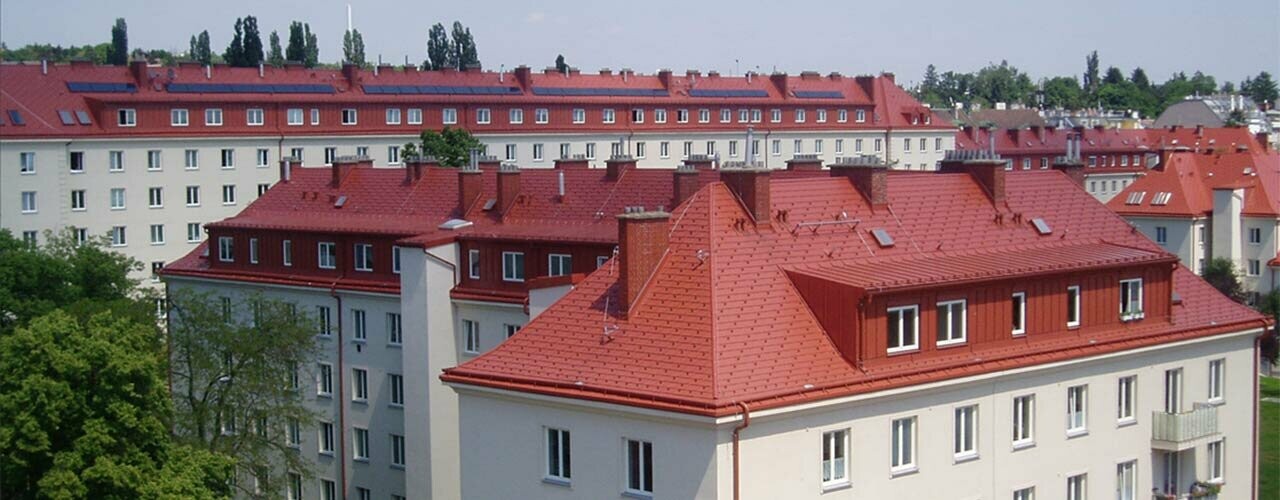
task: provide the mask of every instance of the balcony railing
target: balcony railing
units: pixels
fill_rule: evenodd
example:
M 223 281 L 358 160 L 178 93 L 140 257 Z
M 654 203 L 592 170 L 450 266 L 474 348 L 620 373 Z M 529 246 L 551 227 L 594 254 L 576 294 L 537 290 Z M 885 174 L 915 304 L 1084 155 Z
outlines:
M 1163 450 L 1178 451 L 1195 446 L 1200 441 L 1218 434 L 1218 406 L 1198 403 L 1194 409 L 1188 412 L 1176 413 L 1168 413 L 1161 411 L 1153 411 L 1152 444 L 1153 448 Z

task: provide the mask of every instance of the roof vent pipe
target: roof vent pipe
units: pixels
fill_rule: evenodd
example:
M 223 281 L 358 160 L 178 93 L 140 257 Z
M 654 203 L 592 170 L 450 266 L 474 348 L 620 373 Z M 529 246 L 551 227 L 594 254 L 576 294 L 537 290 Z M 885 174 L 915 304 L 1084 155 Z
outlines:
M 565 194 L 565 176 L 563 170 L 558 170 L 558 193 L 561 198 L 564 198 Z
M 207 64 L 206 66 L 205 64 L 205 73 L 206 79 L 211 79 L 211 72 L 212 66 Z
M 755 152 L 753 147 L 754 132 L 753 127 L 748 127 L 746 133 L 745 152 L 746 150 L 746 165 L 754 165 L 755 161 Z
M 42 75 L 47 75 L 48 73 L 48 63 L 47 59 L 41 59 L 41 67 Z
M 258 73 L 260 78 L 264 78 L 264 65 L 261 61 L 258 66 Z

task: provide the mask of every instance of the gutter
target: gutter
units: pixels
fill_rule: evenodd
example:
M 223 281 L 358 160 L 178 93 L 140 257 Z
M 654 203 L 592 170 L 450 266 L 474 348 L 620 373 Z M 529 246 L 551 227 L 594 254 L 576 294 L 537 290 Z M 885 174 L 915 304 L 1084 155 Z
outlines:
M 338 385 L 337 389 L 339 412 L 338 427 L 340 431 L 339 436 L 339 456 L 341 489 L 340 498 L 345 498 L 347 489 L 347 472 L 346 461 L 347 455 L 346 442 L 345 407 L 346 409 L 345 390 L 344 339 L 343 330 L 342 297 L 336 292 L 337 279 L 330 286 L 330 296 L 335 299 L 337 308 L 337 338 L 338 370 L 337 379 Z
M 740 432 L 750 426 L 750 411 L 748 405 L 744 402 L 737 403 L 741 410 L 742 420 L 741 424 L 735 426 L 732 432 L 733 468 L 732 472 L 733 476 L 733 500 L 740 500 Z

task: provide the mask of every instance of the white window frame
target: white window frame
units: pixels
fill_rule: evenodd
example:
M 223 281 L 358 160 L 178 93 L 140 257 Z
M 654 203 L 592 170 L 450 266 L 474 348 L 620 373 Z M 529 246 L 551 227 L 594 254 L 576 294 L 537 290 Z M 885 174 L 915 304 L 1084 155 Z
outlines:
M 1117 464 L 1116 486 L 1117 500 L 1137 500 L 1137 460 L 1132 460 L 1123 462 Z
M 316 395 L 319 397 L 332 397 L 333 393 L 333 368 L 332 364 L 325 362 L 317 362 L 317 378 Z
M 223 112 L 221 108 L 206 108 L 204 111 L 204 126 L 223 126 Z
M 281 249 L 282 253 L 282 265 L 286 267 L 292 267 L 292 241 L 288 239 L 282 241 L 282 245 Z
M 689 119 L 689 113 L 688 109 L 677 109 L 677 117 L 676 122 L 681 124 L 688 123 Z
M 1082 297 L 1080 285 L 1073 285 L 1067 287 L 1068 299 L 1068 309 L 1067 328 L 1074 328 L 1079 327 L 1081 322 L 1081 303 Z M 1074 298 L 1074 305 L 1071 299 Z
M 720 111 L 719 123 L 731 123 L 732 119 L 732 110 L 727 108 L 722 108 Z
M 23 191 L 21 194 L 21 213 L 27 214 L 34 213 L 38 211 L 37 201 L 36 197 L 38 192 L 34 191 Z
M 824 490 L 829 490 L 850 484 L 849 471 L 849 429 L 837 429 L 822 433 L 822 446 L 820 455 L 822 486 Z
M 22 152 L 19 154 L 20 164 L 20 174 L 35 174 L 35 164 L 36 152 Z
M 354 108 L 343 108 L 341 111 L 341 125 L 347 126 L 356 125 L 358 124 L 358 110 Z
M 83 211 L 87 210 L 86 206 L 85 189 L 71 190 L 71 211 Z
M 635 124 L 643 124 L 645 120 L 645 113 L 643 108 L 633 108 L 631 111 L 631 122 Z
M 402 121 L 402 113 L 400 108 L 385 108 L 385 120 L 387 125 L 400 125 Z
M 893 314 L 898 313 L 897 325 L 898 329 L 898 347 L 888 347 L 889 354 L 919 350 L 919 305 L 906 305 L 887 308 L 886 316 L 887 320 L 891 320 Z M 903 317 L 901 313 L 909 310 L 912 312 L 912 323 L 911 328 L 912 342 L 908 344 L 905 337 L 906 331 L 904 328 Z M 888 328 L 888 333 L 893 334 L 892 329 Z
M 318 426 L 318 453 L 325 455 L 333 455 L 334 451 L 334 427 L 333 422 L 321 421 Z
M 535 108 L 535 124 L 547 124 L 549 121 L 549 112 L 547 108 Z
M 111 188 L 109 192 L 109 205 L 111 210 L 122 210 L 126 209 L 127 201 L 125 188 Z
M 1013 423 L 1012 427 L 1013 433 L 1012 445 L 1015 450 L 1035 445 L 1036 398 L 1034 394 L 1016 395 L 1012 400 Z
M 954 433 L 953 440 L 953 459 L 957 462 L 978 458 L 979 452 L 979 405 L 975 404 L 955 407 L 953 414 Z
M 1066 414 L 1066 431 L 1068 437 L 1072 437 L 1088 434 L 1088 387 L 1086 383 L 1081 385 L 1071 386 L 1067 388 Z
M 1207 481 L 1211 483 L 1220 484 L 1224 482 L 1225 460 L 1225 437 L 1207 444 L 1206 452 L 1207 468 Z
M 661 124 L 665 124 L 667 121 L 667 110 L 662 108 L 654 109 L 654 123 Z
M 388 339 L 388 345 L 395 346 L 400 346 L 403 342 L 403 320 L 401 314 L 389 312 L 387 315 Z
M 406 111 L 406 123 L 409 125 L 418 125 L 422 124 L 423 120 L 423 110 L 420 108 L 408 108 Z
M 646 498 L 653 496 L 653 442 L 636 439 L 624 438 L 624 445 L 623 449 L 624 457 L 624 494 Z M 634 469 L 639 473 L 639 477 L 632 477 L 630 472 Z M 633 467 L 631 463 L 633 459 L 641 462 Z M 637 457 L 632 457 L 632 449 L 634 445 Z M 647 485 L 645 479 L 648 475 Z
M 113 247 L 122 247 L 127 246 L 127 241 L 126 226 L 113 226 L 111 230 L 111 241 L 110 245 Z
M 572 274 L 572 256 L 569 254 L 548 254 L 548 276 L 554 277 Z
M 336 269 L 337 262 L 336 247 L 336 243 L 332 242 L 317 242 L 317 266 L 321 269 Z M 326 255 L 326 249 L 328 249 L 328 253 Z
M 965 343 L 967 339 L 967 300 L 962 299 L 938 302 L 935 309 L 938 321 L 937 341 L 936 345 L 940 347 Z M 955 307 L 959 305 L 960 323 L 960 331 L 958 337 L 954 331 L 954 320 L 952 315 L 956 313 Z M 945 324 L 946 328 L 944 333 L 942 320 L 944 309 L 947 320 Z
M 1208 370 L 1208 402 L 1213 403 L 1222 403 L 1225 398 L 1225 362 L 1225 358 L 1220 358 L 1209 361 Z
M 510 108 L 508 114 L 509 124 L 518 125 L 523 123 L 523 108 Z
M 263 108 L 248 108 L 246 111 L 246 126 L 263 126 L 265 121 L 265 114 Z
M 118 127 L 136 127 L 137 123 L 136 110 L 129 108 L 121 108 L 117 110 Z
M 113 150 L 108 152 L 109 164 L 108 170 L 111 172 L 122 172 L 125 170 L 124 153 L 122 150 Z
M 1130 375 L 1117 378 L 1117 424 L 1121 426 L 1136 423 L 1137 405 L 1137 375 Z
M 286 111 L 286 124 L 289 126 L 301 126 L 305 124 L 303 108 L 288 108 Z
M 710 110 L 706 108 L 699 109 L 699 114 L 698 123 L 710 123 Z
M 616 121 L 616 113 L 615 109 L 610 108 L 602 109 L 602 124 L 614 124 Z
M 846 123 L 848 118 L 848 113 L 847 109 L 839 109 L 837 112 L 837 123 Z
M 352 460 L 360 462 L 369 462 L 369 432 L 367 428 L 352 427 L 353 441 L 353 453 Z
M 827 110 L 821 108 L 816 110 L 816 114 L 815 121 L 817 123 L 825 123 L 827 120 Z
M 503 262 L 503 281 L 510 282 L 524 282 L 527 270 L 524 265 L 524 252 L 502 252 Z M 520 263 L 517 276 L 516 260 L 511 260 L 509 265 L 508 257 L 513 259 L 518 257 Z
M 806 115 L 806 110 L 802 108 L 797 108 L 794 113 L 794 119 L 795 123 L 805 123 L 807 118 Z
M 890 469 L 891 475 L 898 475 L 918 471 L 917 460 L 917 422 L 917 416 L 908 416 L 891 420 L 890 445 Z
M 543 427 L 544 442 L 545 450 L 544 457 L 543 478 L 545 482 L 567 486 L 571 483 L 572 471 L 572 449 L 571 432 L 565 429 L 549 427 Z
M 866 115 L 865 110 L 861 109 L 857 109 L 855 112 L 855 121 L 858 123 L 864 123 L 866 120 Z
M 1087 473 L 1073 474 L 1067 478 L 1066 496 L 1066 500 L 1086 500 L 1087 497 L 1088 485 Z
M 392 456 L 392 468 L 398 469 L 402 469 L 406 466 L 405 453 L 405 440 L 403 435 L 391 434 L 390 436 Z
M 464 354 L 477 355 L 480 351 L 480 327 L 478 321 L 467 319 L 462 319 L 462 332 L 464 337 L 463 350 Z
M 227 206 L 236 204 L 236 185 L 232 184 L 227 184 L 222 186 L 222 205 Z
M 201 225 L 198 223 L 187 223 L 187 239 L 188 243 L 197 243 L 201 241 Z
M 367 403 L 368 399 L 368 370 L 363 368 L 352 367 L 352 402 L 359 403 Z
M 404 395 L 403 376 L 399 374 L 387 374 L 388 379 L 389 401 L 389 406 L 399 408 L 404 407 Z
M 1013 336 L 1022 336 L 1026 334 L 1027 317 L 1026 316 L 1026 307 L 1027 303 L 1026 296 L 1026 292 L 1014 292 L 1011 297 L 1014 314 L 1018 315 L 1011 326 Z
M 1014 490 L 1013 495 L 1013 500 L 1035 500 L 1035 486 L 1029 486 Z
M 152 224 L 150 227 L 150 243 L 153 245 L 161 245 L 165 244 L 164 224 Z
M 458 118 L 458 113 L 456 108 L 443 108 L 441 114 L 442 124 L 447 125 L 452 125 L 457 124 Z
M 249 264 L 259 264 L 259 238 L 249 238 L 248 242 L 249 244 Z
M 189 126 L 189 112 L 187 109 L 179 108 L 173 108 L 171 111 L 171 126 L 176 127 L 185 127 Z
M 476 111 L 476 123 L 482 125 L 491 123 L 491 112 L 490 108 L 478 108 Z
M 470 279 L 481 279 L 481 263 L 480 250 L 476 249 L 470 249 L 468 252 L 468 275 Z
M 354 255 L 353 264 L 355 271 L 364 272 L 373 272 L 373 245 L 365 243 L 356 243 L 353 248 Z
M 368 332 L 367 323 L 367 312 L 362 309 L 352 309 L 353 336 L 355 341 L 362 342 L 366 341 Z
M 1120 280 L 1121 293 L 1120 294 L 1122 299 L 1127 296 L 1129 300 L 1120 302 L 1120 317 L 1122 321 L 1127 321 L 1140 319 L 1144 317 L 1143 282 L 1142 278 L 1134 278 Z M 1134 295 L 1136 289 L 1136 300 L 1134 300 Z

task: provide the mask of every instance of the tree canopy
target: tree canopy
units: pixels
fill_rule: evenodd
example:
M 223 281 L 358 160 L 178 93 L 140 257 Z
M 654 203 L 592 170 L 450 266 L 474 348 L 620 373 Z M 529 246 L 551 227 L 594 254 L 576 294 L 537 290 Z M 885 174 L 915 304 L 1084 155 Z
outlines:
M 262 63 L 264 59 L 262 42 L 256 18 L 252 16 L 247 16 L 243 18 L 238 18 L 234 26 L 234 34 L 232 40 L 224 53 L 224 59 L 226 63 L 234 67 L 255 67 Z
M 129 51 L 127 37 L 127 26 L 124 18 L 117 18 L 111 30 L 111 46 L 108 56 L 108 63 L 114 65 L 123 65 L 128 63 Z
M 358 30 L 352 29 L 344 33 L 343 43 L 344 57 L 344 62 L 354 64 L 361 67 L 366 67 L 365 47 L 362 36 Z
M 281 45 L 281 41 L 277 31 L 272 31 L 269 38 L 270 48 L 267 57 L 267 63 L 275 67 L 283 67 L 285 63 L 285 59 Z
M 406 144 L 404 148 L 404 155 L 408 158 L 416 157 L 420 152 L 423 156 L 434 157 L 442 166 L 457 167 L 467 165 L 470 160 L 470 152 L 474 149 L 481 149 L 484 145 L 465 129 L 446 127 L 441 131 L 427 130 L 422 132 L 420 136 L 421 145 Z
M 1238 272 L 1231 260 L 1219 256 L 1210 260 L 1205 266 L 1201 273 L 1202 278 L 1224 295 L 1238 302 L 1243 302 L 1245 298 L 1245 293 L 1241 285 Z
M 459 22 L 455 21 L 452 26 L 452 39 L 443 24 L 438 23 L 429 28 L 427 46 L 428 58 L 423 65 L 425 69 L 438 70 L 448 68 L 461 70 L 471 66 L 481 65 L 474 40 L 469 30 Z

